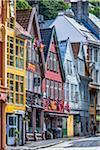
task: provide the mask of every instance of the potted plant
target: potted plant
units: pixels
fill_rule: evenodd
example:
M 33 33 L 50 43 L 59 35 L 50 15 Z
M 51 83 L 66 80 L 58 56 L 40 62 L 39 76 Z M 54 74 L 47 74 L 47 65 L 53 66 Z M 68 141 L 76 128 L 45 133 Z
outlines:
M 17 146 L 19 142 L 19 136 L 20 132 L 17 130 L 15 130 L 15 144 L 13 145 Z

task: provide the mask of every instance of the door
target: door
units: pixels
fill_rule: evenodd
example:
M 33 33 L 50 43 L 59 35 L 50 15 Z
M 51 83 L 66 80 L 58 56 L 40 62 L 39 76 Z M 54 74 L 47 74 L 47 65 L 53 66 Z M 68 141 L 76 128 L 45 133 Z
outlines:
M 6 127 L 7 131 L 7 144 L 10 145 L 14 145 L 15 141 L 15 131 L 17 130 L 18 126 L 17 127 L 18 121 L 18 117 L 15 115 L 7 115 L 7 129 Z

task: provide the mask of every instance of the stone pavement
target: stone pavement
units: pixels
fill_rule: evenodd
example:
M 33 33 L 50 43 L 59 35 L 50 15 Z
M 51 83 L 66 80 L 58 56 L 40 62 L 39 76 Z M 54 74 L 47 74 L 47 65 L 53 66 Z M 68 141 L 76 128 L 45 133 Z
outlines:
M 15 146 L 17 147 L 13 146 L 8 146 L 7 145 L 6 150 L 36 150 L 42 148 L 44 148 L 56 145 L 64 142 L 65 141 L 76 140 L 81 138 L 85 138 L 83 137 L 74 137 L 70 138 L 64 138 L 52 139 L 48 140 L 36 141 L 32 141 L 26 142 L 28 143 L 23 146 Z

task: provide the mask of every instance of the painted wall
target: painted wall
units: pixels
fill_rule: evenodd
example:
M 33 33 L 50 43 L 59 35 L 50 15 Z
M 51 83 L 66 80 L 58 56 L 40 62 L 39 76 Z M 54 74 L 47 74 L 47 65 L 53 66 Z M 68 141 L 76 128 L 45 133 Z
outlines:
M 67 121 L 67 136 L 69 137 L 73 137 L 74 135 L 74 116 L 73 115 L 69 115 Z
M 45 81 L 46 77 L 47 79 L 55 81 L 63 83 L 62 84 L 62 102 L 64 99 L 64 85 L 61 74 L 59 63 L 59 60 L 58 63 L 58 72 L 51 71 L 47 69 L 47 65 L 49 57 L 49 53 L 48 52 L 47 60 L 45 64 L 45 79 L 44 79 L 42 84 L 42 88 L 43 92 L 42 90 L 43 93 L 46 92 L 46 86 Z M 55 44 L 53 41 L 53 38 L 50 46 L 50 50 L 48 51 L 50 51 L 57 54 Z M 58 59 L 58 54 L 57 56 L 57 61 Z

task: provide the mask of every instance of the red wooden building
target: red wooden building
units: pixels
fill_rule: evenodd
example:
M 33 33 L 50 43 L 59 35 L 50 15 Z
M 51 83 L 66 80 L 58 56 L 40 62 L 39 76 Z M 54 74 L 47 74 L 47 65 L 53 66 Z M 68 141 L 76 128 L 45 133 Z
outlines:
M 53 136 L 55 139 L 55 134 L 57 130 L 61 131 L 59 135 L 56 136 L 61 137 L 62 135 L 62 121 L 63 117 L 66 117 L 66 114 L 64 114 L 64 86 L 65 76 L 63 67 L 60 54 L 59 48 L 58 46 L 56 32 L 54 26 L 53 28 L 45 29 L 41 29 L 41 33 L 42 41 L 44 45 L 44 49 L 45 65 L 45 79 L 43 80 L 42 89 L 44 101 L 44 124 L 45 130 L 50 132 Z

